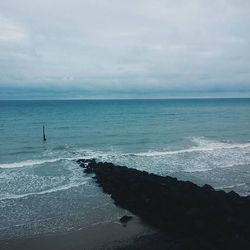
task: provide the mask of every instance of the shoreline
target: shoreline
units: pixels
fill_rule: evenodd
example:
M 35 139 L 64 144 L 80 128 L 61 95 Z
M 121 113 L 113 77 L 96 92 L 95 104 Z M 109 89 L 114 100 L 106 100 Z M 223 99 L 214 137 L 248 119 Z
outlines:
M 9 250 L 26 250 L 30 249 L 43 250 L 45 249 L 50 250 L 74 250 L 87 249 L 91 250 L 98 249 L 125 249 L 133 244 L 138 238 L 143 237 L 149 235 L 154 235 L 156 231 L 152 228 L 146 225 L 137 217 L 133 215 L 133 219 L 128 222 L 123 224 L 118 221 L 116 222 L 112 222 L 97 224 L 81 229 L 74 231 L 56 233 L 45 235 L 39 235 L 31 237 L 16 239 L 12 239 L 0 240 L 0 249 Z
M 82 249 L 139 250 L 184 250 L 188 249 L 195 250 L 218 250 L 231 249 L 246 250 L 250 249 L 250 197 L 243 197 L 234 192 L 217 191 L 207 184 L 201 187 L 189 181 L 181 181 L 176 178 L 168 176 L 165 177 L 134 169 L 105 162 L 98 162 L 94 159 L 78 159 L 76 161 L 86 174 L 90 174 L 98 186 L 102 188 L 103 192 L 110 195 L 115 205 L 128 211 L 126 215 L 116 221 L 97 224 L 73 231 L 34 236 L 25 238 L 0 240 L 0 249 L 9 250 L 27 250 L 31 249 L 42 250 L 78 250 Z

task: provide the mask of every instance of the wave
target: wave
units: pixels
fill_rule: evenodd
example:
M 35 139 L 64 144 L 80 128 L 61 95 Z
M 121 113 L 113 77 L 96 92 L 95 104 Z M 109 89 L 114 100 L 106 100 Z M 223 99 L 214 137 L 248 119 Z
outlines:
M 0 164 L 0 168 L 4 169 L 17 168 L 27 167 L 44 164 L 47 163 L 52 163 L 57 162 L 63 160 L 73 160 L 78 159 L 75 157 L 73 158 L 57 158 L 49 159 L 33 160 L 29 160 L 18 162 L 8 163 Z
M 214 170 L 214 168 L 205 168 L 207 167 L 202 168 L 196 167 L 198 168 L 191 168 L 193 167 L 189 168 L 181 171 L 188 173 L 201 172 L 206 172 Z M 246 166 L 247 164 L 248 163 L 243 164 L 245 163 L 242 164 L 234 163 L 232 164 L 225 165 L 221 166 L 217 166 L 221 169 L 227 169 L 235 167 Z
M 85 154 L 80 151 L 75 151 L 77 152 L 71 152 L 72 155 L 74 153 L 75 156 L 73 157 L 60 157 L 56 158 L 40 159 L 27 160 L 18 162 L 6 163 L 4 163 L 0 164 L 0 169 L 23 168 L 21 167 L 31 167 L 37 165 L 41 165 L 47 163 L 52 163 L 61 161 L 66 160 L 70 161 L 80 159 L 78 158 L 83 158 L 88 159 L 100 157 L 105 156 L 109 155 L 108 154 L 104 154 L 99 152 L 95 152 L 91 151 L 92 152 L 87 151 L 86 150 Z
M 207 172 L 213 170 L 213 168 L 191 168 L 183 170 L 182 169 L 183 172 L 188 173 L 203 172 Z
M 217 190 L 223 189 L 221 190 L 226 189 L 232 189 L 236 187 L 240 187 L 248 185 L 245 183 L 239 183 L 237 184 L 231 185 L 217 186 L 214 188 Z
M 119 159 L 121 157 L 161 157 L 171 155 L 185 154 L 199 152 L 207 152 L 211 151 L 231 149 L 231 150 L 238 149 L 250 149 L 250 142 L 242 143 L 220 142 L 198 138 L 192 138 L 192 140 L 196 145 L 189 148 L 177 150 L 163 151 L 152 151 L 132 153 L 113 152 L 113 151 L 110 152 L 94 151 L 86 149 L 79 149 L 71 153 L 71 155 L 74 154 L 74 157 L 62 157 L 43 159 L 36 159 L 23 161 L 19 162 L 7 163 L 0 164 L 0 169 L 7 169 L 14 168 L 29 167 L 42 164 L 58 162 L 64 160 L 70 160 L 68 161 L 75 160 L 81 158 L 89 159 L 91 158 L 95 158 L 102 161 L 105 160 Z
M 37 160 L 29 160 L 18 162 L 8 163 L 0 164 L 0 168 L 4 169 L 13 168 L 18 168 L 30 166 L 39 165 L 46 163 L 50 163 L 59 161 L 61 160 L 60 158 L 56 158 L 56 159 Z
M 212 151 L 216 150 L 227 149 L 238 149 L 236 148 L 242 149 L 250 147 L 250 143 L 240 144 L 227 144 L 219 143 L 216 145 L 210 145 L 203 147 L 193 147 L 186 149 L 171 151 L 152 151 L 137 153 L 132 153 L 128 155 L 135 156 L 141 156 L 152 157 L 168 155 L 183 154 L 187 153 L 200 152 Z
M 83 181 L 85 182 L 77 183 L 73 183 L 59 187 L 56 187 L 51 189 L 38 192 L 34 192 L 23 194 L 11 194 L 8 196 L 0 198 L 0 201 L 13 199 L 17 199 L 24 198 L 29 196 L 42 195 L 56 192 L 73 188 L 74 187 L 78 187 L 87 183 L 87 181 Z

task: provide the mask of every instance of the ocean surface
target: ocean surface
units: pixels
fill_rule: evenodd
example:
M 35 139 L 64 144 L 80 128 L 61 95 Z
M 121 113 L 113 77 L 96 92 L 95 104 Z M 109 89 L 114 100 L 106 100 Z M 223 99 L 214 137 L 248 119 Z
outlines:
M 95 158 L 100 161 L 106 161 L 124 165 L 162 175 L 170 175 L 185 180 L 190 180 L 200 185 L 207 183 L 218 189 L 229 191 L 233 190 L 242 195 L 250 195 L 250 99 L 191 99 L 181 100 L 94 100 L 54 101 L 0 101 L 0 239 L 25 237 L 56 232 L 70 231 L 109 221 L 114 221 L 127 212 L 116 207 L 109 196 L 103 193 L 90 176 L 86 175 L 74 160 L 80 158 Z M 42 141 L 42 127 L 45 123 L 47 142 Z

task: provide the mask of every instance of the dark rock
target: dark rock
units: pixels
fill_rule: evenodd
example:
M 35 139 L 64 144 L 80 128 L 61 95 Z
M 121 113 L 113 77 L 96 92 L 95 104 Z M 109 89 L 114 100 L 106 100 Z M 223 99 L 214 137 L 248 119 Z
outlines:
M 207 184 L 205 184 L 202 188 L 204 189 L 202 190 L 210 191 L 214 191 L 214 188 L 211 186 Z
M 78 160 L 79 165 L 84 168 L 86 173 L 95 173 L 96 181 L 102 188 L 104 192 L 110 194 L 116 205 L 128 210 L 141 218 L 146 222 L 164 232 L 168 235 L 173 235 L 177 240 L 181 239 L 188 248 L 183 249 L 245 249 L 250 249 L 250 199 L 240 196 L 234 192 L 227 193 L 223 191 L 215 191 L 211 186 L 207 185 L 200 187 L 189 181 L 180 181 L 174 178 L 168 176 L 164 177 L 133 169 L 122 166 L 117 166 L 110 163 L 98 163 L 94 160 Z
M 231 190 L 228 194 L 228 196 L 229 196 L 234 199 L 235 198 L 239 198 L 240 197 L 236 192 L 232 191 Z
M 126 223 L 133 219 L 133 216 L 128 216 L 126 215 L 122 217 L 118 220 L 122 223 Z

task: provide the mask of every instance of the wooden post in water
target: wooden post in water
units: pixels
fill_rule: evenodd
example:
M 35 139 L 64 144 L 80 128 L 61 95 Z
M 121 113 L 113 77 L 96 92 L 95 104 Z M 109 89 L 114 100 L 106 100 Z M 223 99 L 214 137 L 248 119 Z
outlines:
M 43 141 L 45 142 L 46 141 L 45 130 L 45 125 L 43 125 Z

